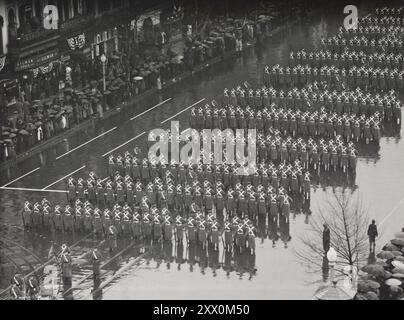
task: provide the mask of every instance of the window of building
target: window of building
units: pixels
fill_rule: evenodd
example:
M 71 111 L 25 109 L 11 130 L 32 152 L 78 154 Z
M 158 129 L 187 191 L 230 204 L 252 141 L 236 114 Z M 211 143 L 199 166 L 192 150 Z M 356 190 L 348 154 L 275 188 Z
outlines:
M 84 0 L 83 3 L 83 12 L 87 14 L 95 14 L 95 0 Z
M 4 20 L 3 16 L 0 15 L 0 54 L 1 56 L 4 52 L 3 47 L 3 34 Z
M 109 10 L 110 10 L 110 1 L 100 0 L 98 2 L 98 12 L 101 13 L 105 12 Z
M 114 8 L 118 8 L 122 6 L 123 5 L 123 1 L 121 0 L 112 0 L 112 7 Z
M 62 1 L 63 7 L 63 14 L 64 20 L 67 20 L 71 18 L 70 11 L 70 7 L 69 5 L 70 1 Z
M 73 8 L 75 17 L 77 15 L 81 15 L 83 12 L 83 0 L 73 0 Z
M 36 17 L 41 18 L 42 18 L 43 14 L 43 7 L 42 0 L 35 0 L 34 3 L 34 9 L 35 13 L 34 11 Z

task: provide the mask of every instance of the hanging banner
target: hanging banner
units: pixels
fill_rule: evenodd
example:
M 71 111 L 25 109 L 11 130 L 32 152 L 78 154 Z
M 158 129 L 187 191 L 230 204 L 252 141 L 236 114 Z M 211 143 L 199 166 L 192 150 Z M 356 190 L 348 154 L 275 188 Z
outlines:
M 53 68 L 53 64 L 51 61 L 48 66 L 43 66 L 39 67 L 39 69 L 43 75 L 44 74 L 51 72 Z
M 2 71 L 3 67 L 4 69 L 6 58 L 5 54 L 3 57 L 0 57 L 0 71 Z
M 85 34 L 83 33 L 81 34 L 67 39 L 67 42 L 71 50 L 82 49 L 85 45 L 86 41 Z
M 59 57 L 59 53 L 57 49 L 55 49 L 47 53 L 19 60 L 16 64 L 15 70 L 18 71 L 29 69 L 31 69 L 39 67 L 39 66 L 57 59 Z

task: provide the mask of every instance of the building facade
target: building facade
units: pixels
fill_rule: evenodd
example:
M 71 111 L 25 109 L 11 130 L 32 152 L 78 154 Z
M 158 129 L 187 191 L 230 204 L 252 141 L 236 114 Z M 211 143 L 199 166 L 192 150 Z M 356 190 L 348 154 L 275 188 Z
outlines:
M 92 64 L 99 62 L 102 53 L 111 58 L 115 53 L 128 51 L 132 41 L 143 41 L 143 25 L 151 22 L 154 28 L 159 25 L 161 13 L 169 11 L 177 5 L 173 1 L 151 0 L 146 1 L 138 0 L 0 0 L 0 88 L 4 89 L 13 77 L 19 79 L 21 85 L 27 81 L 32 83 L 32 79 L 39 77 L 53 83 L 58 82 L 65 69 L 78 61 L 82 64 Z M 7 90 L 7 95 L 16 96 L 17 91 L 15 83 L 12 90 Z M 49 11 L 47 6 L 55 6 L 57 10 L 57 16 Z M 44 19 L 52 24 L 52 28 L 44 23 Z

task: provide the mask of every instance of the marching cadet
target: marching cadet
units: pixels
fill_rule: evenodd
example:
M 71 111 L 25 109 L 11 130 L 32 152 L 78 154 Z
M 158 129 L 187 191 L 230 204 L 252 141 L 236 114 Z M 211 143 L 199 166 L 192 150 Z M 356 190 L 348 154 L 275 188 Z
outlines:
M 125 200 L 125 198 L 124 183 L 120 180 L 119 179 L 116 183 L 116 202 L 122 206 Z
M 96 207 L 97 208 L 94 208 L 92 219 L 93 230 L 96 236 L 97 235 L 104 235 L 105 233 L 104 231 L 103 214 L 100 208 Z
M 144 184 L 148 182 L 150 179 L 149 166 L 148 159 L 146 158 L 144 158 L 142 162 L 141 177 L 142 181 Z
M 187 218 L 189 217 L 189 213 L 191 205 L 193 201 L 192 188 L 189 184 L 186 184 L 184 188 L 184 207 Z
M 145 211 L 142 218 L 142 223 L 143 235 L 145 243 L 151 240 L 151 218 L 149 212 Z M 141 250 L 141 252 L 143 252 L 145 251 L 145 247 L 143 246 Z
M 23 300 L 25 297 L 25 288 L 26 286 L 23 277 L 17 274 L 15 274 L 12 279 L 11 283 L 12 287 L 10 290 L 11 296 L 16 300 Z
M 36 202 L 35 204 L 34 202 L 32 213 L 32 223 L 34 227 L 34 228 L 39 229 L 42 225 L 42 212 L 40 203 Z
M 13 300 L 24 300 L 24 295 L 22 290 L 17 285 L 13 283 L 11 286 L 10 291 L 10 296 L 11 296 Z
M 104 207 L 105 205 L 105 188 L 103 183 L 101 179 L 97 179 L 96 184 L 96 202 L 99 207 Z
M 84 209 L 84 230 L 87 232 L 92 232 L 93 230 L 93 210 L 92 206 L 88 205 L 86 206 L 85 204 Z M 56 216 L 55 214 L 55 218 L 56 220 Z M 56 209 L 55 210 L 56 212 Z
M 135 191 L 136 195 L 135 200 L 135 205 L 138 206 L 141 204 L 142 199 L 145 195 L 144 190 L 143 192 L 143 187 L 142 182 L 138 180 L 135 185 Z
M 108 158 L 108 173 L 109 177 L 113 178 L 114 175 L 116 171 L 116 165 L 115 160 L 113 155 L 111 153 Z
M 56 205 L 54 209 L 54 223 L 55 229 L 56 231 L 60 231 L 63 230 L 63 218 L 61 210 L 62 210 L 61 206 L 60 205 Z
M 24 227 L 27 231 L 30 227 L 31 229 L 32 221 L 32 205 L 29 201 L 25 201 L 24 206 L 24 208 L 22 212 L 22 219 Z
M 111 225 L 113 225 L 112 217 L 113 219 L 113 217 L 110 210 L 107 208 L 105 208 L 102 215 L 103 228 L 108 235 L 108 230 Z
M 77 193 L 77 197 L 82 201 L 86 200 L 85 197 L 85 191 L 84 180 L 81 178 L 79 178 L 77 182 L 77 187 L 76 185 Z
M 178 213 L 182 213 L 183 212 L 184 204 L 184 198 L 183 194 L 182 185 L 181 184 L 177 184 L 176 189 L 175 202 L 175 206 L 176 210 Z
M 177 243 L 182 244 L 183 240 L 184 230 L 185 226 L 185 222 L 181 216 L 182 215 L 177 214 L 177 215 L 175 218 L 175 238 Z
M 113 218 L 113 225 L 115 226 L 116 230 L 117 236 L 121 235 L 123 233 L 122 217 L 121 207 L 118 203 L 114 206 L 112 214 Z
M 132 161 L 131 172 L 131 176 L 135 181 L 139 181 L 141 178 L 141 170 L 138 158 L 135 156 L 133 156 Z
M 70 205 L 66 205 L 65 208 L 63 216 L 63 227 L 64 231 L 70 232 L 73 231 L 74 222 L 73 218 L 74 218 L 73 214 L 72 210 L 73 211 Z
M 30 276 L 28 279 L 26 289 L 26 295 L 29 296 L 30 300 L 36 300 L 38 299 L 39 289 L 39 283 L 36 277 L 34 276 Z
M 156 208 L 154 204 L 154 207 L 152 207 L 153 225 L 153 241 L 160 241 L 162 238 L 162 234 L 161 217 L 159 214 L 157 207 Z
M 67 182 L 68 192 L 67 197 L 68 195 L 68 202 L 74 202 L 76 199 L 77 194 L 76 193 L 76 183 L 74 179 L 75 178 L 69 177 L 68 181 Z
M 196 240 L 196 222 L 194 218 L 195 217 L 189 216 L 187 220 L 187 240 L 188 244 L 194 243 Z
M 219 245 L 220 229 L 220 225 L 216 219 L 217 218 L 213 218 L 213 220 L 210 226 L 210 236 L 211 242 L 213 245 L 213 250 L 219 250 Z
M 87 185 L 88 199 L 91 203 L 95 204 L 96 202 L 96 196 L 95 181 L 91 176 L 88 180 L 87 178 Z
M 255 253 L 255 245 L 256 229 L 253 225 L 251 221 L 246 225 L 246 230 L 248 247 L 250 251 L 251 255 Z
M 140 220 L 141 218 L 138 212 L 136 211 L 135 211 L 132 217 L 132 235 L 134 240 L 136 240 L 140 238 L 142 233 Z
M 173 231 L 173 227 L 170 215 L 165 215 L 164 218 L 164 240 L 167 241 L 171 241 L 172 239 Z
M 206 247 L 207 236 L 206 231 L 206 223 L 204 218 L 202 217 L 199 219 L 197 219 L 198 238 L 198 242 L 201 244 L 203 249 L 207 248 Z

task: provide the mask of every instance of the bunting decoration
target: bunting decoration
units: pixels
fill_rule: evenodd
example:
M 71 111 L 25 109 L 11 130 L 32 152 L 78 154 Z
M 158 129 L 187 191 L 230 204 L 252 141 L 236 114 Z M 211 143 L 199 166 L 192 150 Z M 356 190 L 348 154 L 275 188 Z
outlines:
M 84 47 L 86 41 L 84 32 L 81 34 L 67 39 L 68 44 L 70 49 L 72 50 L 81 49 Z
M 3 67 L 4 69 L 6 58 L 5 54 L 3 57 L 0 57 L 0 71 L 2 71 Z
M 32 68 L 34 78 L 36 78 L 37 77 L 39 73 L 39 69 L 37 68 L 33 69 Z
M 52 72 L 53 67 L 53 63 L 51 61 L 48 66 L 43 66 L 39 67 L 39 71 L 40 70 L 42 74 L 49 73 L 51 70 Z

